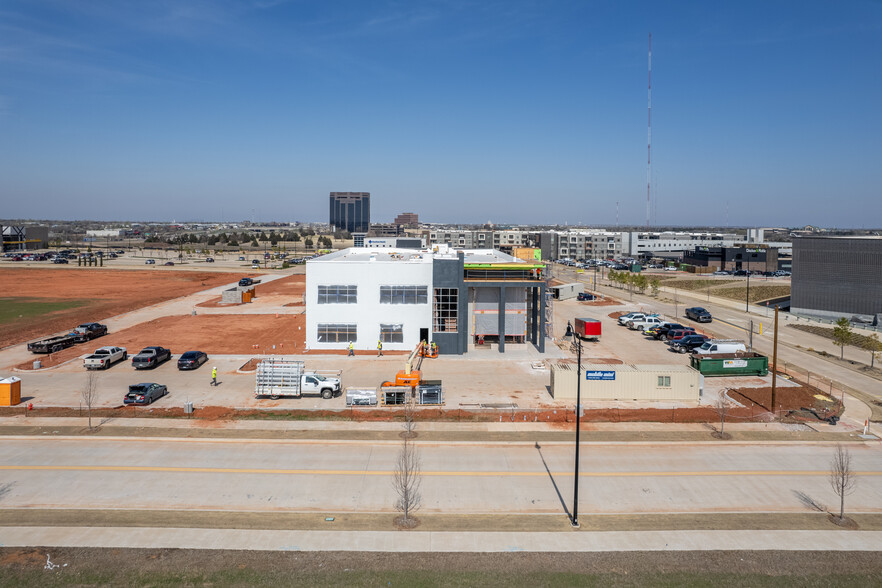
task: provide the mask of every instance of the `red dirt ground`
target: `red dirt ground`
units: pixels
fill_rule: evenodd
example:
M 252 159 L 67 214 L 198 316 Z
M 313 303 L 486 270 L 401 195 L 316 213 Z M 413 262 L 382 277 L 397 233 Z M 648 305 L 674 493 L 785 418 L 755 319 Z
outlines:
M 356 421 L 388 421 L 403 420 L 403 410 L 391 407 L 370 409 L 358 408 L 339 410 L 240 410 L 227 407 L 208 406 L 197 410 L 192 417 L 205 421 L 225 420 L 282 415 L 294 418 L 347 420 Z M 455 421 L 498 422 L 501 416 L 503 421 L 524 422 L 543 422 L 558 423 L 564 428 L 571 428 L 576 421 L 572 409 L 562 408 L 513 411 L 475 410 L 439 407 L 434 408 L 421 408 L 416 411 L 415 418 L 422 421 Z M 709 408 L 675 409 L 610 409 L 586 410 L 581 419 L 582 423 L 599 422 L 640 422 L 713 423 L 719 422 L 719 415 Z M 93 409 L 93 416 L 98 418 L 107 417 L 123 418 L 128 417 L 185 417 L 183 408 L 133 407 L 119 407 L 111 409 Z M 27 414 L 37 417 L 60 417 L 79 416 L 79 411 L 75 408 L 36 408 Z M 742 420 L 763 420 L 766 411 L 744 409 L 731 409 L 727 417 Z M 11 416 L 23 413 L 24 406 L 12 407 L 0 407 L 0 416 Z
M 270 299 L 274 301 L 280 301 L 283 299 L 291 300 L 283 306 L 303 306 L 303 296 L 305 292 L 305 274 L 295 274 L 272 281 L 265 284 L 257 284 L 255 287 L 255 296 L 257 300 L 264 298 Z M 222 297 L 219 296 L 197 305 L 199 307 L 220 307 L 227 308 L 237 306 L 241 304 L 221 304 Z
M 272 345 L 276 345 L 276 352 L 287 354 L 304 353 L 305 337 L 305 315 L 259 315 L 187 315 L 169 316 L 149 321 L 95 340 L 88 344 L 78 345 L 47 356 L 33 356 L 42 360 L 44 367 L 50 367 L 70 360 L 101 346 L 112 345 L 125 347 L 131 355 L 136 353 L 145 346 L 156 345 L 169 348 L 175 356 L 189 350 L 202 350 L 209 354 L 233 354 L 272 353 Z M 15 366 L 19 369 L 31 369 L 33 360 Z
M 79 307 L 45 314 L 41 317 L 32 317 L 0 326 L 0 348 L 67 330 L 83 322 L 96 321 L 231 282 L 235 279 L 231 274 L 191 271 L 121 270 L 91 267 L 87 268 L 55 269 L 29 268 L 0 268 L 0 283 L 4 284 L 3 296 L 39 298 L 46 300 L 89 300 L 87 304 Z
M 822 411 L 826 408 L 831 413 L 838 413 L 840 406 L 839 400 L 824 393 L 812 386 L 803 385 L 798 387 L 776 387 L 776 404 L 778 410 L 798 410 L 804 407 Z M 771 404 L 771 387 L 764 387 L 760 388 L 743 388 L 730 391 L 729 394 L 732 399 L 748 406 L 755 406 L 768 411 Z M 822 396 L 830 401 L 818 399 L 815 395 Z

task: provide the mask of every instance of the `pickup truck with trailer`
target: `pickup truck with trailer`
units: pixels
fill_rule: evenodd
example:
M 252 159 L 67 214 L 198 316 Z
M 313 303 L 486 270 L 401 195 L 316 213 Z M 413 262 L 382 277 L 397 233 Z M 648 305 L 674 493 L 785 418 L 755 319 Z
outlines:
M 67 334 L 48 338 L 29 343 L 27 346 L 29 352 L 36 353 L 53 353 L 74 345 L 80 343 L 88 341 L 92 339 L 106 334 L 107 330 L 106 326 L 98 323 L 85 323 L 77 327 Z
M 171 353 L 169 349 L 157 346 L 151 346 L 143 349 L 136 355 L 132 358 L 132 366 L 136 369 L 143 369 L 154 368 L 163 362 L 171 359 Z
M 255 398 L 268 396 L 272 399 L 283 397 L 320 396 L 325 399 L 330 399 L 342 392 L 341 383 L 338 372 L 334 372 L 334 376 L 305 371 L 304 362 L 275 358 L 270 358 L 262 361 L 258 364 L 256 372 Z
M 87 369 L 107 369 L 113 364 L 121 361 L 125 361 L 128 357 L 126 348 L 111 346 L 106 346 L 98 349 L 91 355 L 84 358 L 84 367 Z
M 589 339 L 599 340 L 601 335 L 601 323 L 599 320 L 588 318 L 575 318 L 574 325 L 574 333 L 582 339 Z

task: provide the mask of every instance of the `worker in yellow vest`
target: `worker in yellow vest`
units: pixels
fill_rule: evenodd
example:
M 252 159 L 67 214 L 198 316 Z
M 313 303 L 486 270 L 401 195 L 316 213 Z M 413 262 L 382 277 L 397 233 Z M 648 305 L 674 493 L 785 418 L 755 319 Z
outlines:
M 379 357 L 383 356 L 382 349 L 382 341 L 380 340 L 379 339 L 377 347 L 378 353 L 378 357 Z
M 213 367 L 211 375 L 212 375 L 212 380 L 211 385 L 216 387 L 217 383 L 217 368 Z

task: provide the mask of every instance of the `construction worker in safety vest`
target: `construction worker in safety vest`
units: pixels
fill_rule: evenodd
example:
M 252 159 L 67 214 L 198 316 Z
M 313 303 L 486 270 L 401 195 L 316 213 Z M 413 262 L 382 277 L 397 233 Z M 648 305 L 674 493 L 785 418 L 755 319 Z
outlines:
M 438 348 L 437 344 L 433 341 L 431 343 L 431 354 L 434 358 L 438 353 Z
M 380 340 L 379 339 L 377 347 L 378 351 L 378 357 L 383 356 L 382 349 L 382 341 Z
M 350 340 L 348 348 L 348 356 L 354 356 L 354 347 L 352 342 Z
M 216 387 L 217 383 L 217 368 L 213 367 L 211 375 L 212 375 L 212 380 L 211 385 Z

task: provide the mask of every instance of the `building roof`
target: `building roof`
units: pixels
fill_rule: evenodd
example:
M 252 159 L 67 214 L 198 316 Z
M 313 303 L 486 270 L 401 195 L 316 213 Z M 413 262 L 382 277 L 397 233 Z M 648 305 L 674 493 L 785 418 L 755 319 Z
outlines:
M 431 263 L 435 258 L 444 259 L 456 259 L 461 251 L 464 255 L 464 260 L 466 264 L 486 266 L 499 265 L 531 267 L 534 265 L 497 250 L 487 249 L 478 249 L 458 250 L 447 246 L 437 245 L 425 250 L 398 248 L 387 248 L 353 247 L 333 252 L 307 261 L 307 263 L 346 262 L 424 263 Z

